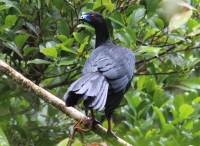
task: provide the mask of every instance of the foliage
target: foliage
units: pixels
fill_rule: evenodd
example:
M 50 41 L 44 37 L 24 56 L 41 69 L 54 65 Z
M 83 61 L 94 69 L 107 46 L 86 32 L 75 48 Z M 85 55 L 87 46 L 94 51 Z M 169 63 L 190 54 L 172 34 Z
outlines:
M 111 0 L 91 0 L 87 1 L 52 0 L 39 1 L 29 0 L 2 0 L 0 3 L 0 58 L 8 63 L 25 76 L 47 90 L 61 98 L 69 85 L 80 76 L 81 69 L 94 46 L 95 37 L 93 28 L 87 24 L 82 24 L 77 21 L 82 12 L 95 11 L 101 12 L 107 20 L 111 38 L 116 44 L 125 46 L 131 49 L 135 53 L 137 60 L 135 74 L 130 88 L 120 106 L 113 115 L 113 123 L 114 129 L 120 137 L 134 145 L 178 145 L 198 145 L 200 136 L 200 108 L 199 104 L 200 100 L 200 80 L 198 77 L 198 72 L 200 58 L 199 47 L 200 21 L 199 16 L 199 0 L 192 0 L 185 2 L 181 1 L 143 0 L 139 1 L 135 0 L 127 1 Z M 1 111 L 0 116 L 0 143 L 5 143 L 5 145 L 65 145 L 68 140 L 74 121 L 64 115 L 56 109 L 35 97 L 29 92 L 18 85 L 6 76 L 0 72 L 0 107 Z M 88 144 L 103 141 L 100 137 L 92 133 L 84 133 L 85 140 Z M 101 121 L 104 127 L 108 126 L 103 112 L 97 112 L 96 118 Z M 74 145 L 81 145 L 78 135 Z M 76 107 L 83 111 L 83 106 Z

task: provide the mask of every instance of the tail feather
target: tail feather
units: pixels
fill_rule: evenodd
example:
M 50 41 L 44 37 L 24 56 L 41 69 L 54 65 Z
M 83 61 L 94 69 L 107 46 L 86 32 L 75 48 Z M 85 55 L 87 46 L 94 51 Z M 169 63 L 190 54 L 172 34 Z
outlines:
M 94 106 L 94 108 L 99 110 L 100 112 L 105 106 L 105 105 L 107 98 L 108 88 L 109 84 L 105 84 L 105 87 L 103 93 L 99 98 L 101 99 L 100 100 L 97 104 L 97 105 Z M 105 98 L 100 98 L 102 97 L 103 97 Z M 101 105 L 101 103 L 102 103 L 102 104 Z
M 106 102 L 108 89 L 109 84 L 108 83 L 106 79 L 101 73 L 97 72 L 93 73 L 91 73 L 81 77 L 81 78 L 76 81 L 69 87 L 67 92 L 65 93 L 64 98 L 65 101 L 67 106 L 73 106 L 78 103 L 78 100 L 83 99 L 84 101 L 84 105 L 88 108 L 94 109 L 101 110 L 104 108 Z
M 101 89 L 103 81 L 105 78 L 106 77 L 100 76 L 95 76 L 96 78 L 95 79 L 91 79 L 90 82 L 91 82 L 91 86 L 86 93 L 86 95 L 91 96 L 97 96 L 97 95 Z
M 80 78 L 73 83 L 71 85 L 68 90 L 75 91 L 76 91 L 80 90 L 83 85 L 88 81 L 90 80 L 93 75 L 94 74 L 88 74 Z
M 108 88 L 108 84 L 105 80 L 102 85 L 101 89 L 96 98 L 94 98 L 94 101 L 93 101 L 87 106 L 91 107 L 96 110 L 102 110 L 103 109 L 107 98 Z
M 99 96 L 101 96 L 104 91 L 104 82 L 100 85 L 102 85 L 101 88 L 102 89 L 98 92 L 97 97 L 92 97 L 88 100 L 84 102 L 85 106 L 90 107 L 94 107 L 100 99 Z
M 79 94 L 83 94 L 90 95 L 88 94 L 87 93 L 90 88 L 87 88 L 92 86 L 92 82 L 91 81 L 97 78 L 95 77 L 97 76 L 91 76 L 90 79 L 83 83 L 82 86 L 78 87 L 80 88 L 74 93 Z M 76 84 L 81 84 L 81 81 L 80 81 Z

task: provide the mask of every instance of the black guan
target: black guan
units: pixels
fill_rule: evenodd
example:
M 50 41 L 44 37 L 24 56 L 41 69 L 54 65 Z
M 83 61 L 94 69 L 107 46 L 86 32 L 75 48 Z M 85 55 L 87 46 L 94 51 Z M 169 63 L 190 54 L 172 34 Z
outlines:
M 72 106 L 76 105 L 79 100 L 84 100 L 84 105 L 86 109 L 90 109 L 92 114 L 93 114 L 93 110 L 103 110 L 105 107 L 105 114 L 107 118 L 108 122 L 108 132 L 112 133 L 112 129 L 111 125 L 110 120 L 112 114 L 119 104 L 128 88 L 133 76 L 134 72 L 135 61 L 135 57 L 133 52 L 127 48 L 123 46 L 118 46 L 113 43 L 109 38 L 109 34 L 107 25 L 105 20 L 101 14 L 96 12 L 90 12 L 80 16 L 79 20 L 86 22 L 94 27 L 96 35 L 96 41 L 95 48 L 92 52 L 90 56 L 87 60 L 82 71 L 82 77 L 77 80 L 73 83 L 71 85 L 68 89 L 64 96 L 64 101 L 65 99 L 66 106 Z M 92 117 L 94 121 L 94 115 Z

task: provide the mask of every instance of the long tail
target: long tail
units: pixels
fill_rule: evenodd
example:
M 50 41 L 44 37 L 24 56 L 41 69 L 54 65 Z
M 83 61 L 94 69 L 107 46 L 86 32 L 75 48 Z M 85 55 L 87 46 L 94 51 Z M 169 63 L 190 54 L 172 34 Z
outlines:
M 85 107 L 98 110 L 102 110 L 105 106 L 106 101 L 107 99 L 108 87 L 109 85 L 105 77 L 101 73 L 97 72 L 93 73 L 90 73 L 84 76 L 77 80 L 73 83 L 71 85 L 68 89 L 69 90 L 65 93 L 64 98 L 67 107 L 68 106 L 72 106 L 76 105 L 79 100 L 84 100 L 84 103 Z

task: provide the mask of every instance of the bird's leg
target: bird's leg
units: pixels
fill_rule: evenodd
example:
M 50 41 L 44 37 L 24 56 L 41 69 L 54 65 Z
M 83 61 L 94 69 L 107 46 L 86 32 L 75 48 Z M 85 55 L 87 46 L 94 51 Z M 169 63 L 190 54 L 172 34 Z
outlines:
M 88 118 L 88 108 L 85 108 L 85 114 Z
M 112 129 L 111 121 L 110 117 L 107 117 L 108 124 L 108 128 L 107 132 L 108 134 L 112 134 L 112 135 L 116 136 L 116 131 L 115 133 Z
M 101 124 L 97 119 L 96 121 L 95 116 L 93 110 L 91 108 L 91 114 L 92 126 L 94 126 L 94 124 L 100 124 L 101 126 Z
M 110 117 L 107 118 L 108 126 L 108 131 L 112 132 L 110 131 L 112 131 L 112 127 L 110 119 Z
M 114 137 L 116 137 L 116 132 L 112 131 L 111 118 L 111 114 L 106 113 L 106 117 L 108 122 L 108 128 L 106 136 L 109 136 L 107 135 Z

